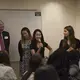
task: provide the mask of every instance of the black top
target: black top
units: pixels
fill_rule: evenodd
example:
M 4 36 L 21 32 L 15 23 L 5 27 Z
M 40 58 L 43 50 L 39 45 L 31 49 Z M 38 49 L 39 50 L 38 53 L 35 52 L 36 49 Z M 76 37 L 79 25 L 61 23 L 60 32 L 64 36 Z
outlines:
M 3 31 L 2 34 L 4 42 L 5 48 L 5 49 L 9 54 L 9 49 L 10 41 L 10 37 L 9 32 L 5 31 Z
M 22 61 L 23 51 L 21 44 L 21 39 L 18 44 L 18 49 L 20 57 L 20 61 Z
M 75 49 L 79 49 L 80 47 L 80 40 L 75 38 L 76 44 L 76 45 Z M 63 47 L 64 39 L 62 39 L 60 43 L 59 48 L 62 48 Z M 70 46 L 67 44 L 65 48 L 67 50 Z
M 67 52 L 67 57 L 69 61 L 70 65 L 73 64 L 77 64 L 78 66 L 78 62 L 80 58 L 80 52 L 76 49 L 80 49 L 80 40 L 75 38 L 76 42 L 76 45 L 74 50 L 69 52 Z M 68 50 L 70 46 L 68 44 L 64 47 L 63 48 L 64 39 L 62 39 L 59 46 L 60 50 L 62 47 L 66 52 L 67 48 Z
M 37 51 L 39 48 L 38 49 L 35 41 L 34 43 L 33 39 L 31 42 L 30 49 L 34 49 L 35 51 L 36 53 Z M 46 47 L 49 45 L 45 42 L 43 42 L 43 46 L 40 51 L 41 56 L 44 57 L 45 46 Z

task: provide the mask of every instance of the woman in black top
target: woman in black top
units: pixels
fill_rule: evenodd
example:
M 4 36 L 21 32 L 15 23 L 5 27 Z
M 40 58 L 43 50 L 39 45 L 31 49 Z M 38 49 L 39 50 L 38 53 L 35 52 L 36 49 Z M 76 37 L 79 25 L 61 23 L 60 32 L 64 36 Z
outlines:
M 64 39 L 61 40 L 59 47 L 59 49 L 64 49 L 65 50 L 64 54 L 67 53 L 66 57 L 67 57 L 69 69 L 67 70 L 69 70 L 72 65 L 75 65 L 79 67 L 79 63 L 78 65 L 80 57 L 80 55 L 79 50 L 80 52 L 80 40 L 76 38 L 75 37 L 75 33 L 73 27 L 69 25 L 70 26 L 66 26 L 64 29 Z M 73 73 L 75 73 L 74 71 Z
M 64 29 L 64 39 L 61 40 L 59 47 L 62 48 L 63 48 L 69 52 L 73 50 L 74 50 L 74 49 L 79 51 L 80 49 L 80 40 L 76 38 L 75 39 L 75 35 L 74 30 L 72 26 L 66 26 Z
M 44 53 L 45 47 L 50 51 L 52 51 L 52 49 L 44 40 L 43 34 L 42 33 L 40 29 L 36 29 L 33 34 L 33 40 L 32 38 L 30 49 L 31 47 L 31 53 L 34 54 L 36 53 L 39 54 L 37 53 L 41 54 L 42 57 L 44 57 Z
M 80 57 L 79 51 L 80 51 L 80 40 L 76 38 L 75 38 L 75 33 L 74 33 L 74 30 L 72 26 L 67 26 L 64 28 L 64 39 L 62 39 L 59 46 L 59 48 L 62 48 L 69 53 L 67 55 L 68 56 L 68 59 L 70 61 L 70 65 L 72 65 L 73 62 L 73 63 L 78 65 L 78 62 Z M 73 53 L 74 53 L 74 55 L 77 55 L 79 57 L 76 59 L 76 56 L 74 57 L 75 60 L 73 60 Z M 76 60 L 76 61 L 75 61 Z

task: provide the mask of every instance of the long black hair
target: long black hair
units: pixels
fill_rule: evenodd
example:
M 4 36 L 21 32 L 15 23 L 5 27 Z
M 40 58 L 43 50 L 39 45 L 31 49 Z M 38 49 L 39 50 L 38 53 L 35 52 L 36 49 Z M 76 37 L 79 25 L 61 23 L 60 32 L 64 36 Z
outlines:
M 32 39 L 35 43 L 36 41 L 35 36 L 36 32 L 40 32 L 41 34 L 41 42 L 43 43 L 44 42 L 44 38 L 41 30 L 40 29 L 36 29 L 33 33 L 33 39 Z

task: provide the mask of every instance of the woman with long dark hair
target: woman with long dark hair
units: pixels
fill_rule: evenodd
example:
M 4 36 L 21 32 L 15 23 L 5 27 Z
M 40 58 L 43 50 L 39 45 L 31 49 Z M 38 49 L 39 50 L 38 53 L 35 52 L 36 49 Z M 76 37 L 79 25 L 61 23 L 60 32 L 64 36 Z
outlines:
M 31 35 L 30 31 L 27 27 L 23 27 L 25 28 L 22 28 L 21 33 L 21 39 L 18 44 L 18 49 L 20 57 L 20 71 L 21 77 L 24 73 L 24 72 L 28 70 L 29 66 L 29 61 L 31 56 L 30 49 L 31 39 Z
M 60 45 L 60 49 L 62 47 L 68 51 L 69 52 L 75 49 L 79 51 L 80 49 L 80 40 L 76 38 L 75 37 L 75 33 L 73 27 L 69 25 L 70 26 L 66 26 L 64 29 L 64 39 L 61 40 Z
M 64 49 L 65 50 L 64 54 L 67 53 L 67 55 L 66 55 L 68 63 L 69 69 L 68 68 L 66 69 L 70 70 L 70 74 L 71 73 L 74 73 L 75 75 L 75 73 L 74 69 L 73 72 L 71 72 L 70 68 L 71 70 L 72 65 L 74 68 L 74 65 L 78 67 L 79 67 L 79 63 L 80 55 L 79 50 L 80 52 L 80 40 L 75 37 L 75 33 L 73 28 L 70 24 L 68 27 L 67 25 L 64 29 L 64 39 L 61 40 L 59 47 L 60 49 Z
M 33 34 L 33 38 L 31 42 L 31 53 L 33 54 L 37 53 L 40 54 L 44 59 L 44 53 L 45 47 L 50 51 L 52 51 L 52 49 L 44 40 L 44 38 L 41 30 L 40 29 L 36 29 Z

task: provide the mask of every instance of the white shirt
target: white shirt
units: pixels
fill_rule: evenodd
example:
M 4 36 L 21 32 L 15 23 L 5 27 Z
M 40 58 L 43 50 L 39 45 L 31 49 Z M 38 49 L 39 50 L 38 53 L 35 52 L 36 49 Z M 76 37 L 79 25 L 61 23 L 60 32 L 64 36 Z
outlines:
M 0 64 L 0 80 L 17 80 L 17 78 L 15 74 L 13 69 L 11 67 L 3 65 L 4 64 Z

